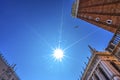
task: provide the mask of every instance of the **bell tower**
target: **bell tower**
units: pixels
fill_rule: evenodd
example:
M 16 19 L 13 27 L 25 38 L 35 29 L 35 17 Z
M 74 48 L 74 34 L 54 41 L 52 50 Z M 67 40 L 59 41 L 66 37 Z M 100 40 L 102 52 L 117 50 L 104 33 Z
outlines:
M 72 8 L 72 16 L 78 18 L 79 18 L 88 22 L 102 28 L 111 32 L 115 33 L 117 29 L 120 25 L 120 21 L 119 23 L 120 19 L 120 0 L 76 0 L 73 5 Z

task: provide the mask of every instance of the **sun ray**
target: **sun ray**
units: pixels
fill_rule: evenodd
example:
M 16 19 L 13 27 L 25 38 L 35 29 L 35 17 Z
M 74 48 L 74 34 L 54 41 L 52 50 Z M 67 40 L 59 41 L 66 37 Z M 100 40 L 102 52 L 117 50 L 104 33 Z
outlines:
M 90 33 L 76 41 L 65 48 L 64 51 L 72 47 L 78 43 L 82 40 L 86 39 L 88 37 L 98 31 L 98 30 L 95 31 Z
M 43 42 L 49 47 L 50 47 L 51 50 L 55 49 L 51 46 L 51 44 L 47 41 L 48 40 L 44 38 L 36 29 L 31 26 L 31 28 L 29 25 L 29 28 L 26 26 L 30 31 L 33 31 L 31 32 L 37 36 L 37 37 L 41 39 L 41 42 Z
M 62 8 L 61 19 L 60 28 L 59 35 L 58 46 L 60 49 L 62 37 L 63 23 L 63 0 L 62 3 Z

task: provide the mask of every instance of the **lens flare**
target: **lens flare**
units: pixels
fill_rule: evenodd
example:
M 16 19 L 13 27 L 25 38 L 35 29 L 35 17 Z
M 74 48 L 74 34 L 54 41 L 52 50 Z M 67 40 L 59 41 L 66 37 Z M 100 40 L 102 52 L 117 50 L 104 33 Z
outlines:
M 59 49 L 55 49 L 53 55 L 53 56 L 55 59 L 56 60 L 62 61 L 62 59 L 64 56 L 64 51 L 63 50 L 58 48 Z

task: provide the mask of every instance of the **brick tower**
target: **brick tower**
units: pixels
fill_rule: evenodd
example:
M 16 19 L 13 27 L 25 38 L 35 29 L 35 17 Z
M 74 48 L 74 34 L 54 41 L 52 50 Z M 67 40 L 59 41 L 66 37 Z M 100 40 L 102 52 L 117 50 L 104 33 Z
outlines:
M 76 0 L 73 5 L 72 8 L 72 16 L 79 18 L 93 24 L 102 28 L 111 32 L 115 33 L 116 29 L 120 26 L 120 0 Z

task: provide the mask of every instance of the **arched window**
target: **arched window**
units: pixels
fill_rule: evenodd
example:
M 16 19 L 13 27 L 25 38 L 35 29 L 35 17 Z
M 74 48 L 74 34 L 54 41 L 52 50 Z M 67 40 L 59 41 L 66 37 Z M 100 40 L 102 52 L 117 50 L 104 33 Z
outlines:
M 94 20 L 99 21 L 100 21 L 100 18 L 98 17 Z
M 87 18 L 86 14 L 85 16 L 84 14 L 84 18 Z
M 79 15 L 82 17 L 83 17 L 83 15 Z
M 108 76 L 100 66 L 99 69 L 99 70 L 106 79 L 106 80 L 110 80 Z
M 94 75 L 94 76 L 96 80 L 100 80 L 98 76 L 95 74 Z
M 120 64 L 117 64 L 111 61 L 110 63 L 120 74 Z
M 107 24 L 112 24 L 112 20 L 109 19 L 107 20 L 106 21 Z
M 87 18 L 92 19 L 92 17 L 90 16 Z

